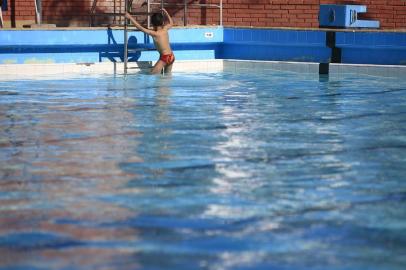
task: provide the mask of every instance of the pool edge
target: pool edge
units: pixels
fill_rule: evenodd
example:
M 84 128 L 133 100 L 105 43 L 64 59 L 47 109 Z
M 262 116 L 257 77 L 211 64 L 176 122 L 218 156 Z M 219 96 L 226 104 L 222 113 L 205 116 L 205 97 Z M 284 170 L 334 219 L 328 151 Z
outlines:
M 218 72 L 222 71 L 231 72 L 250 72 L 254 71 L 258 73 L 269 72 L 273 70 L 288 71 L 302 73 L 319 74 L 319 63 L 314 62 L 296 62 L 274 61 L 262 61 L 223 59 L 211 59 L 209 60 L 179 60 L 174 64 L 173 72 Z M 80 75 L 103 74 L 122 74 L 124 69 L 123 63 L 105 62 L 99 63 L 54 63 L 32 64 L 0 64 L 0 80 L 16 79 L 21 78 L 34 78 L 38 76 L 57 75 Z M 350 73 L 362 75 L 398 77 L 406 75 L 406 66 L 396 65 L 347 64 L 335 64 L 331 63 L 329 69 L 329 75 L 334 76 Z M 130 64 L 130 73 L 136 73 L 142 70 L 148 70 L 148 67 L 152 65 L 152 62 L 135 62 Z

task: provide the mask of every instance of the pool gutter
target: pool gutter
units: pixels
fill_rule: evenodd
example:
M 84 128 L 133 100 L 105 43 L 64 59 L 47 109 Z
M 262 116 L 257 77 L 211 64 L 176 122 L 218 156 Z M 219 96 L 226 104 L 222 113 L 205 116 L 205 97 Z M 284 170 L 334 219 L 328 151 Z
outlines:
M 212 59 L 210 60 L 182 60 L 176 61 L 173 70 L 174 73 L 187 72 L 204 72 L 202 73 L 217 72 L 248 73 L 254 72 L 258 74 L 269 74 L 276 71 L 294 72 L 304 74 L 310 74 L 319 75 L 319 63 L 302 62 L 268 61 L 228 59 Z M 110 75 L 115 74 L 119 76 L 123 75 L 123 63 L 117 63 L 103 62 L 101 63 L 51 63 L 18 65 L 14 64 L 4 64 L 0 65 L 0 80 L 33 79 L 39 79 L 56 76 L 71 77 L 91 76 L 96 75 Z M 406 74 L 406 66 L 392 65 L 371 65 L 349 64 L 331 64 L 329 76 L 339 76 L 347 74 L 374 76 L 397 77 L 404 77 Z M 153 62 L 145 61 L 131 64 L 130 75 L 140 72 L 148 72 Z

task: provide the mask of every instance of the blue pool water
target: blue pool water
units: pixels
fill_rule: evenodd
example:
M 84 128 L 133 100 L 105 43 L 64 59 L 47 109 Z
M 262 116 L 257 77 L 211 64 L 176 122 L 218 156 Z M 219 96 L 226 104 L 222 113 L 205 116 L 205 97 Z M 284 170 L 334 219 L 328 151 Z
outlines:
M 125 80 L 120 76 L 4 81 L 0 83 L 0 269 L 208 269 L 217 270 L 240 269 L 344 269 L 348 270 L 371 269 L 394 270 L 406 269 L 406 83 L 404 79 L 364 76 L 349 74 L 334 78 L 275 71 L 264 74 L 237 73 L 175 74 L 170 78 L 141 75 L 130 76 Z

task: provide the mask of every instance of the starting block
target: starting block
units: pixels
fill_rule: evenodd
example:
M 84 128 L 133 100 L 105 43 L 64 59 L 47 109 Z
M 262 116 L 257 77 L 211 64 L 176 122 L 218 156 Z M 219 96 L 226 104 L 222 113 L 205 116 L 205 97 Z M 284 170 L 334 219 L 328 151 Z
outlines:
M 334 5 L 327 4 L 323 5 L 320 5 L 319 22 L 320 27 L 329 27 L 352 28 L 379 28 L 380 26 L 379 21 L 371 20 L 358 20 L 358 13 L 367 13 L 367 7 L 363 5 Z

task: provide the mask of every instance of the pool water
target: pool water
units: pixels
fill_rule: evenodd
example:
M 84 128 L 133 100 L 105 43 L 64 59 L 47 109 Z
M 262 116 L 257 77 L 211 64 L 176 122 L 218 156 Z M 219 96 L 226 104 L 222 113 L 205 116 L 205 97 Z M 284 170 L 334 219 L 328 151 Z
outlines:
M 109 75 L 78 78 L 47 78 L 35 80 L 0 81 L 0 269 L 209 269 L 216 270 L 239 269 L 376 269 L 389 270 L 406 269 L 406 81 L 402 78 L 388 78 L 347 74 L 336 78 L 277 71 L 262 74 L 228 73 L 175 74 L 164 78 L 139 74 L 126 77 Z

